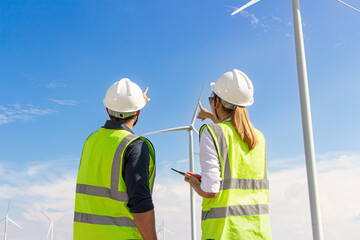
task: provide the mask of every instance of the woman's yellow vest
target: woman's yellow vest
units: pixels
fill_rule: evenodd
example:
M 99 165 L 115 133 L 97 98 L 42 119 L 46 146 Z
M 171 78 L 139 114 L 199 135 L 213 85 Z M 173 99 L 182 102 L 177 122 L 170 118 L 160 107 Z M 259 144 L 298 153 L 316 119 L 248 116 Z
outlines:
M 247 143 L 242 140 L 237 132 L 230 122 L 205 125 L 200 129 L 200 135 L 205 128 L 209 131 L 213 139 L 219 157 L 222 181 L 220 186 L 220 190 L 216 197 L 212 198 L 203 198 L 202 209 L 202 219 L 201 223 L 202 233 L 202 239 L 231 240 L 255 240 L 272 239 L 270 227 L 268 206 L 269 196 L 269 185 L 267 167 L 265 139 L 261 132 L 255 129 L 258 142 L 255 148 L 249 151 Z
M 128 201 L 127 189 L 122 174 L 124 163 L 123 157 L 126 149 L 130 143 L 140 138 L 126 130 L 100 128 L 100 130 L 92 134 L 85 142 L 81 159 L 77 181 L 75 202 L 74 225 L 73 240 L 83 240 L 138 239 L 142 239 L 141 235 L 135 225 L 134 218 L 127 205 Z M 150 160 L 149 169 L 149 186 L 152 191 L 155 174 L 155 158 L 154 149 L 151 143 L 145 138 L 141 138 L 147 145 L 149 149 Z

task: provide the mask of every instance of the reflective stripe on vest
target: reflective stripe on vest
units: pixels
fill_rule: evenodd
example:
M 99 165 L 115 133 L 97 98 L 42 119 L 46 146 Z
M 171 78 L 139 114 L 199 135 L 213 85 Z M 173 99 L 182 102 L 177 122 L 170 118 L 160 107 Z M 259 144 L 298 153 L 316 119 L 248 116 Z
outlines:
M 202 214 L 202 220 L 208 219 L 221 218 L 225 218 L 231 216 L 246 216 L 263 214 L 267 214 L 269 213 L 268 206 L 267 204 L 261 204 L 259 205 L 245 205 L 231 206 L 219 208 L 214 208 L 209 211 L 203 211 Z
M 114 225 L 124 227 L 136 227 L 136 226 L 133 220 L 127 217 L 113 217 L 98 215 L 94 214 L 90 214 L 75 212 L 74 217 L 74 221 L 79 222 L 91 224 L 106 225 Z
M 133 134 L 129 134 L 123 139 L 116 150 L 113 161 L 111 173 L 111 184 L 110 188 L 112 189 L 116 189 L 117 191 L 119 184 L 120 172 L 121 156 L 126 146 L 134 139 L 139 137 Z
M 82 184 L 77 184 L 76 189 L 76 193 L 78 193 L 95 196 L 102 197 L 111 198 L 111 199 L 123 202 L 127 202 L 128 200 L 128 196 L 127 192 L 121 192 L 114 189 L 105 188 L 105 187 L 94 186 Z

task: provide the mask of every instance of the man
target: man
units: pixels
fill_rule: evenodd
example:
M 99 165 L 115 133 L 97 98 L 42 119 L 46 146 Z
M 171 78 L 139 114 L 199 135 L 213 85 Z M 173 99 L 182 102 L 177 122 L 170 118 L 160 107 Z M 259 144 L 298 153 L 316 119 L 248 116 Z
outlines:
M 128 79 L 124 78 L 110 86 L 103 102 L 110 118 L 101 129 L 91 134 L 85 142 L 81 159 L 77 181 L 74 220 L 74 240 L 140 239 L 151 240 L 156 239 L 154 211 L 151 194 L 155 175 L 155 155 L 153 146 L 147 139 L 134 135 L 132 129 L 137 122 L 141 110 L 150 99 L 146 97 L 147 87 L 143 93 L 139 86 Z

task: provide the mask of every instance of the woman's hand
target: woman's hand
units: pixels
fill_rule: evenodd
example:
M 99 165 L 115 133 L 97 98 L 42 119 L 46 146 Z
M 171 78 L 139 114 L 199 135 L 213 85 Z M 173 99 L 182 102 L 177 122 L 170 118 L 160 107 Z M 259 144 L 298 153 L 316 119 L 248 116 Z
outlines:
M 204 192 L 200 187 L 201 182 L 195 177 L 190 175 L 186 173 L 185 176 L 184 180 L 190 184 L 191 186 L 199 196 L 206 198 L 213 198 L 217 196 L 217 193 L 212 193 Z
M 152 100 L 146 96 L 147 90 L 148 92 L 148 88 L 147 86 L 143 93 L 143 96 L 145 100 L 146 104 L 150 101 Z
M 203 121 L 208 118 L 210 118 L 210 120 L 213 114 L 201 105 L 201 103 L 199 100 L 199 108 L 200 110 L 197 116 L 197 118 L 202 120 Z
M 213 121 L 214 123 L 218 123 L 219 122 L 212 112 L 209 111 L 201 105 L 201 103 L 199 100 L 199 108 L 200 110 L 197 116 L 197 119 L 201 119 L 201 121 L 204 121 L 205 119 L 209 119 Z
M 186 172 L 184 179 L 187 182 L 195 189 L 198 187 L 200 188 L 200 183 L 201 183 L 196 177 L 192 176 L 187 173 Z

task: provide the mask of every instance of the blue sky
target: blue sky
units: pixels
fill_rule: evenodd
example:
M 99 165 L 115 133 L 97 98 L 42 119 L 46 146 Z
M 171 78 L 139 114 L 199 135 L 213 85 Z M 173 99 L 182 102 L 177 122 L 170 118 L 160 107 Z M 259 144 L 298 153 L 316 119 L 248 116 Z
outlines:
M 272 224 L 274 239 L 288 239 L 286 233 L 293 232 L 292 239 L 309 239 L 311 234 L 302 133 L 295 55 L 291 1 L 261 1 L 235 16 L 230 13 L 248 1 L 157 1 L 0 1 L 0 218 L 5 216 L 8 198 L 12 196 L 11 218 L 24 226 L 23 232 L 10 226 L 8 238 L 20 239 L 27 235 L 37 239 L 46 238 L 47 222 L 38 212 L 42 209 L 55 219 L 54 239 L 71 239 L 71 223 L 73 208 L 73 194 L 78 165 L 83 143 L 89 134 L 103 125 L 107 117 L 102 101 L 109 85 L 124 77 L 128 77 L 143 89 L 148 86 L 151 102 L 142 110 L 138 124 L 133 130 L 138 134 L 166 128 L 188 125 L 191 119 L 202 84 L 206 81 L 202 101 L 207 108 L 207 97 L 211 92 L 209 85 L 225 72 L 237 68 L 242 70 L 252 79 L 255 89 L 255 104 L 249 108 L 250 118 L 255 126 L 264 133 L 267 140 L 269 168 L 272 179 Z M 360 222 L 360 210 L 357 203 L 350 201 L 360 194 L 346 185 L 359 181 L 359 128 L 360 48 L 360 14 L 334 1 L 316 1 L 305 0 L 300 2 L 303 24 L 314 132 L 315 148 L 319 165 L 319 186 L 324 217 L 324 232 L 328 239 L 337 235 L 360 236 L 349 227 Z M 170 166 L 184 170 L 188 169 L 188 137 L 186 132 L 149 136 L 156 149 L 158 168 L 155 201 L 158 227 L 163 217 L 173 234 L 167 237 L 175 240 L 178 231 L 190 234 L 188 219 L 188 189 L 180 177 L 169 171 Z M 337 204 L 350 206 L 349 215 L 332 213 Z M 331 187 L 341 182 L 342 199 L 337 199 Z M 341 216 L 345 226 L 340 227 L 334 224 Z M 295 225 L 285 219 L 294 219 L 300 227 L 297 233 Z M 346 2 L 359 8 L 359 1 L 351 0 Z M 176 226 L 175 219 L 183 224 L 183 230 Z M 285 211 L 281 202 L 290 208 Z M 195 136 L 195 151 L 197 151 L 197 141 Z M 196 121 L 196 128 L 203 124 Z M 291 212 L 293 208 L 304 210 Z

